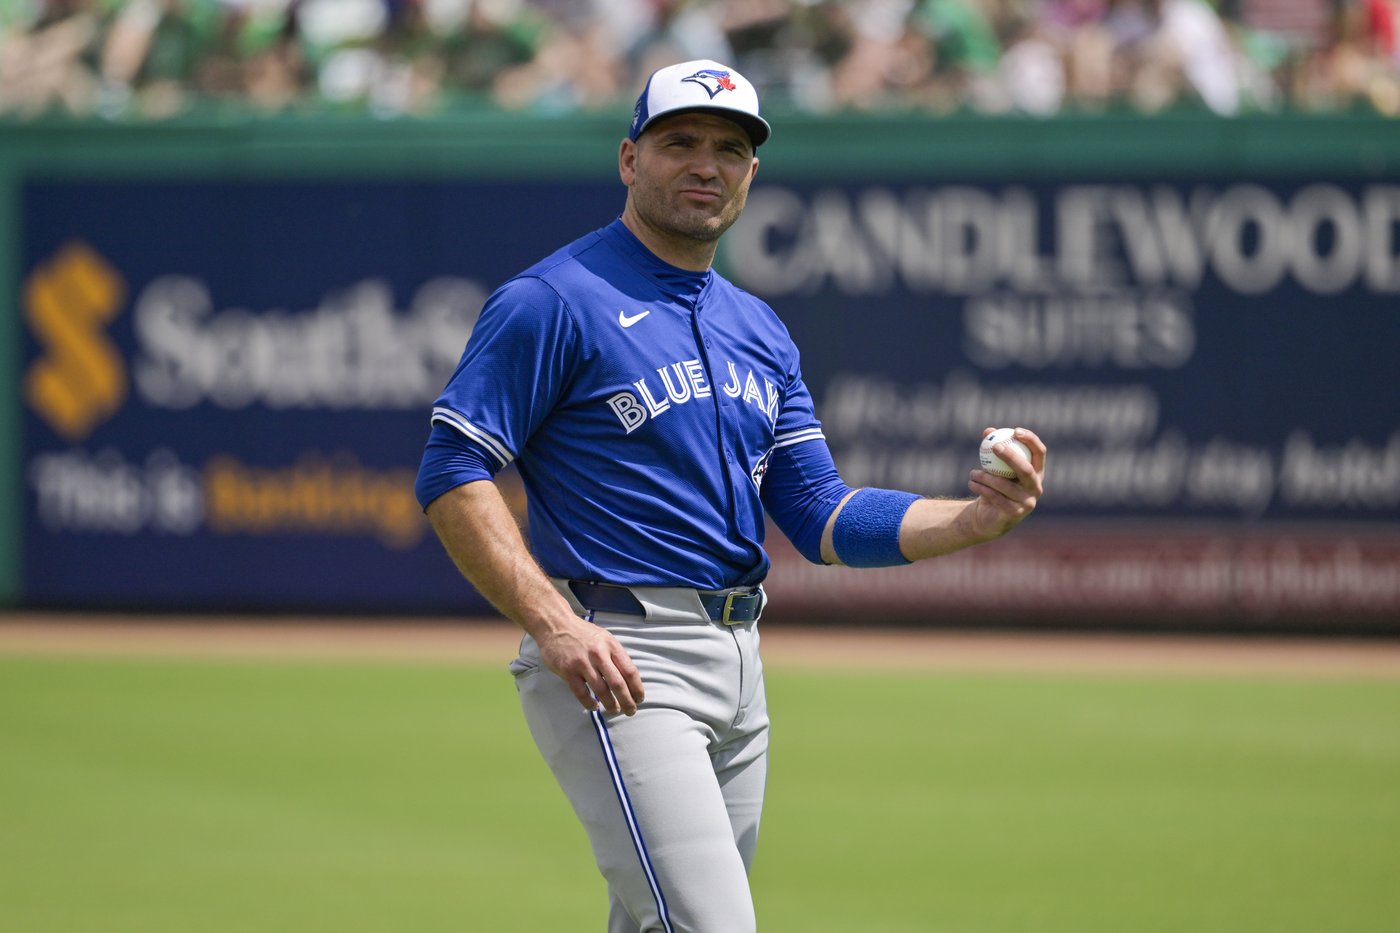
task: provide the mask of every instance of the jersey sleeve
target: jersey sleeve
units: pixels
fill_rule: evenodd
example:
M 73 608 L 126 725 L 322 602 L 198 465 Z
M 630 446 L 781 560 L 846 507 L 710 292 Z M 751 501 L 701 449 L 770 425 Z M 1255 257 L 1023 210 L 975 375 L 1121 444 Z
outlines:
M 515 459 L 555 404 L 570 379 L 577 357 L 578 333 L 565 303 L 549 285 L 536 278 L 517 278 L 503 285 L 486 303 L 451 379 L 433 407 L 431 419 L 435 429 L 443 425 L 457 433 L 466 447 L 477 452 L 492 475 Z
M 840 477 L 829 450 L 809 392 L 795 366 L 784 402 L 775 425 L 774 446 L 761 488 L 761 496 L 765 509 L 777 526 L 805 558 L 814 563 L 823 563 L 820 551 L 821 535 L 831 514 L 851 490 Z
M 469 482 L 493 479 L 499 468 L 495 460 L 482 449 L 469 442 L 464 435 L 442 422 L 433 423 L 420 463 L 415 483 L 415 494 L 422 508 L 426 509 L 430 503 L 449 490 Z

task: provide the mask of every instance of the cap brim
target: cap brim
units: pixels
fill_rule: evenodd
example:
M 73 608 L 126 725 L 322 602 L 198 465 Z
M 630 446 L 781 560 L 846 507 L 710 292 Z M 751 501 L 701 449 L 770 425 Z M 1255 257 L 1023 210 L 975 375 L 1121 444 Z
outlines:
M 657 123 L 670 117 L 690 113 L 710 113 L 730 120 L 744 129 L 755 149 L 767 141 L 771 134 L 771 126 L 764 120 L 746 112 L 724 107 L 702 106 L 676 108 L 654 115 L 641 126 L 636 136 L 639 136 Z

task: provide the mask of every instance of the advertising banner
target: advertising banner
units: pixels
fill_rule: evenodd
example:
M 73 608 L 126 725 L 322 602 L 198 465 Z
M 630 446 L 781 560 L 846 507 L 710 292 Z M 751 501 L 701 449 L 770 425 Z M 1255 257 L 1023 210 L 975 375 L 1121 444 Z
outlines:
M 773 186 L 753 191 L 744 219 L 723 244 L 726 267 L 737 283 L 767 298 L 794 332 L 833 453 L 848 483 L 962 496 L 985 426 L 1030 426 L 1051 448 L 1044 506 L 1013 540 L 911 568 L 868 574 L 805 567 L 800 560 L 776 560 L 772 588 L 808 610 L 856 604 L 957 618 L 996 617 L 1057 622 L 1157 620 L 1169 625 L 1220 619 L 1392 625 L 1400 618 L 1400 399 L 1392 357 L 1400 342 L 1400 185 L 1316 181 L 1153 180 L 1019 184 L 848 183 Z
M 1392 374 L 1400 327 L 1400 185 L 1321 180 L 1076 180 L 1028 184 L 854 179 L 836 184 L 759 182 L 717 261 L 725 275 L 771 303 L 793 333 L 835 457 L 848 483 L 962 496 L 984 426 L 1032 427 L 1052 448 L 1045 505 L 1012 539 L 913 567 L 871 572 L 809 566 L 771 532 L 773 617 L 852 614 L 956 624 L 1010 619 L 1099 624 L 1272 624 L 1384 628 L 1400 617 L 1400 394 Z M 51 180 L 24 185 L 19 306 L 23 319 L 24 599 L 35 606 L 468 612 L 485 608 L 452 568 L 413 501 L 412 484 L 432 402 L 451 371 L 485 297 L 502 279 L 618 213 L 623 193 L 616 182 L 94 181 Z
M 450 375 L 485 298 L 504 276 L 531 263 L 547 240 L 580 235 L 617 209 L 616 185 L 472 185 L 316 183 L 71 182 L 29 183 L 23 191 L 24 250 L 19 302 L 28 335 L 22 394 L 25 416 L 24 594 L 30 604 L 104 607 L 463 612 L 487 608 L 447 560 L 413 497 L 413 483 L 433 401 Z

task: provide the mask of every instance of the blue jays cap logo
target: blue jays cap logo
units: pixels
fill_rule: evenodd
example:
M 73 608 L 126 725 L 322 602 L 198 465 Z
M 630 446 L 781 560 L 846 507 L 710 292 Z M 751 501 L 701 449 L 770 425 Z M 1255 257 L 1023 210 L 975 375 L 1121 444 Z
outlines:
M 690 82 L 698 84 L 705 89 L 711 100 L 722 91 L 736 91 L 736 86 L 731 79 L 729 71 L 709 69 L 703 69 L 694 74 L 682 79 L 682 83 Z

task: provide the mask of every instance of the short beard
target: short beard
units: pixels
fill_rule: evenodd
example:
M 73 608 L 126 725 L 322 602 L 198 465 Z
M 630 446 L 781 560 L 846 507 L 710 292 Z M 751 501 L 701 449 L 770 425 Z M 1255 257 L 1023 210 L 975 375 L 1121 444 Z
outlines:
M 632 191 L 637 215 L 654 228 L 665 233 L 704 243 L 715 242 L 737 221 L 746 203 L 747 190 L 741 191 L 719 216 L 706 218 L 698 218 L 688 215 L 672 213 L 660 199 L 653 199 L 649 192 L 641 194 L 635 186 Z

